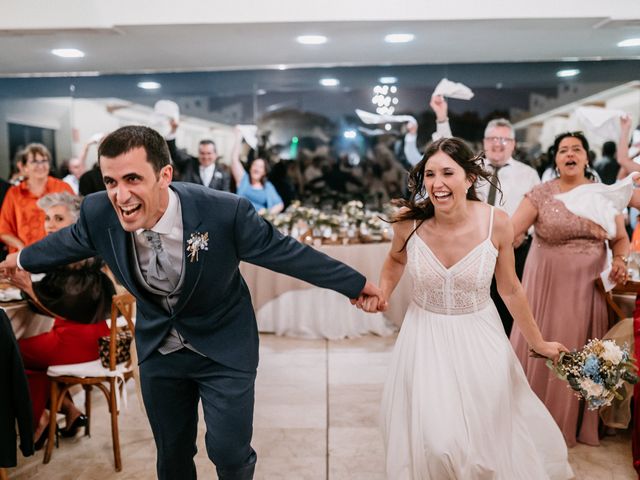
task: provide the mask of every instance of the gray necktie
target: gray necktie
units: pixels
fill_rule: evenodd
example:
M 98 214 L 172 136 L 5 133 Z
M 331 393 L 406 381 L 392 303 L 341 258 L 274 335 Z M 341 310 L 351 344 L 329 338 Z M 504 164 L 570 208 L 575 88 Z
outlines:
M 498 172 L 503 166 L 498 166 L 490 165 L 493 170 L 493 174 L 491 176 L 491 182 L 488 195 L 487 202 L 491 205 L 495 205 L 496 196 L 497 190 L 498 176 Z
M 147 282 L 150 286 L 163 291 L 170 292 L 174 290 L 179 280 L 178 274 L 172 266 L 169 256 L 162 246 L 162 242 L 159 233 L 149 230 L 144 230 L 143 234 L 151 247 L 151 257 L 147 266 L 147 270 L 146 274 Z

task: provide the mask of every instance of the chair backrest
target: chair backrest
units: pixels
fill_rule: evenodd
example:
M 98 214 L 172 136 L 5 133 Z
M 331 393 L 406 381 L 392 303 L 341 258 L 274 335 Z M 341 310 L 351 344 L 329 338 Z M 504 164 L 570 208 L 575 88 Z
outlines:
M 127 323 L 127 328 L 135 339 L 135 327 L 133 319 L 135 304 L 135 297 L 127 292 L 121 294 L 117 294 L 112 297 L 111 315 L 110 322 L 109 368 L 113 372 L 116 368 L 117 349 L 116 342 L 116 337 L 118 332 L 125 329 L 118 326 L 118 318 L 121 314 L 125 319 Z M 131 364 L 131 358 L 125 363 L 128 368 Z
M 596 288 L 604 297 L 607 304 L 609 315 L 609 320 L 610 326 L 618 321 L 623 319 L 627 316 L 616 302 L 614 296 L 615 295 L 637 295 L 640 291 L 640 282 L 633 281 L 629 281 L 625 284 L 617 284 L 611 291 L 606 292 L 601 278 L 597 278 L 596 283 Z

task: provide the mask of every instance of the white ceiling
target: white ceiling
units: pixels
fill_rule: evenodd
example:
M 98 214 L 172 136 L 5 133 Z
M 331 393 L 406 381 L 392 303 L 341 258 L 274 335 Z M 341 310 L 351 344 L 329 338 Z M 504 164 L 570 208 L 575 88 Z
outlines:
M 619 48 L 616 43 L 630 37 L 640 37 L 640 0 L 617 0 L 609 2 L 587 0 L 539 1 L 518 10 L 513 6 L 524 2 L 487 1 L 474 3 L 470 0 L 451 2 L 444 6 L 429 0 L 398 0 L 395 6 L 375 0 L 342 1 L 350 9 L 337 11 L 333 17 L 318 7 L 318 3 L 336 9 L 341 3 L 334 0 L 319 2 L 308 11 L 297 2 L 287 0 L 279 3 L 297 11 L 283 13 L 266 9 L 269 1 L 257 2 L 238 0 L 225 6 L 218 19 L 215 15 L 217 2 L 185 0 L 179 3 L 164 1 L 131 3 L 115 0 L 111 2 L 59 0 L 54 11 L 42 10 L 43 2 L 3 0 L 9 7 L 9 14 L 0 20 L 0 77 L 41 74 L 161 72 L 274 68 L 281 64 L 294 67 L 467 63 L 618 59 L 640 59 L 640 47 Z M 321 46 L 303 46 L 295 42 L 295 36 L 310 33 L 325 34 L 330 40 Z M 85 51 L 86 57 L 78 59 L 62 59 L 51 55 L 50 49 L 74 47 Z M 386 44 L 383 40 L 386 33 L 407 32 L 415 34 L 415 41 L 407 44 Z M 167 24 L 173 10 L 175 23 Z M 370 10 L 385 5 L 386 11 Z

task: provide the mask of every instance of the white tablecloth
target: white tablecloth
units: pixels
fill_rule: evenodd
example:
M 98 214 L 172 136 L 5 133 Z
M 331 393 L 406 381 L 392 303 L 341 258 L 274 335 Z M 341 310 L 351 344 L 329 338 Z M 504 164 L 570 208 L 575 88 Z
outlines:
M 353 307 L 347 298 L 331 290 L 321 289 L 302 281 L 252 265 L 242 263 L 241 272 L 250 289 L 260 331 L 307 338 L 327 338 L 331 339 L 352 338 L 371 333 L 384 336 L 393 334 L 401 323 L 411 298 L 411 283 L 406 274 L 391 297 L 389 310 L 383 314 L 367 314 Z M 391 243 L 340 246 L 320 246 L 318 250 L 351 266 L 377 284 L 380 271 Z

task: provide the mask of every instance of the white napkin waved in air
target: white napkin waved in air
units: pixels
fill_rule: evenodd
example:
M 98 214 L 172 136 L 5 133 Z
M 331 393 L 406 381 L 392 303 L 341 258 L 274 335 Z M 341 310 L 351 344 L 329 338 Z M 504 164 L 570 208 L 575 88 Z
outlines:
M 627 207 L 633 193 L 634 181 L 640 174 L 634 172 L 612 186 L 600 183 L 591 183 L 578 186 L 567 192 L 555 195 L 556 198 L 564 203 L 567 209 L 577 216 L 590 220 L 604 228 L 609 238 L 614 238 L 616 234 L 615 216 L 621 213 L 623 209 Z
M 576 108 L 569 121 L 571 128 L 584 130 L 587 137 L 591 140 L 595 137 L 603 142 L 606 141 L 617 141 L 620 136 L 620 117 L 627 114 L 624 111 L 616 109 L 611 109 L 594 106 L 584 106 Z
M 241 132 L 243 137 L 246 142 L 253 150 L 257 150 L 258 143 L 257 132 L 258 128 L 256 125 L 245 124 L 241 125 L 236 125 Z
M 410 115 L 382 115 L 374 113 L 363 111 L 365 110 L 356 109 L 355 111 L 361 121 L 367 124 L 401 123 L 417 123 L 416 119 Z
M 445 97 L 458 99 L 465 100 L 469 100 L 473 98 L 474 94 L 470 88 L 465 85 L 461 83 L 451 81 L 444 77 L 438 84 L 435 89 L 432 95 L 440 95 Z
M 365 127 L 358 127 L 358 130 L 365 135 L 370 136 L 378 136 L 383 135 L 389 133 L 389 132 L 379 128 L 373 129 L 369 129 Z

